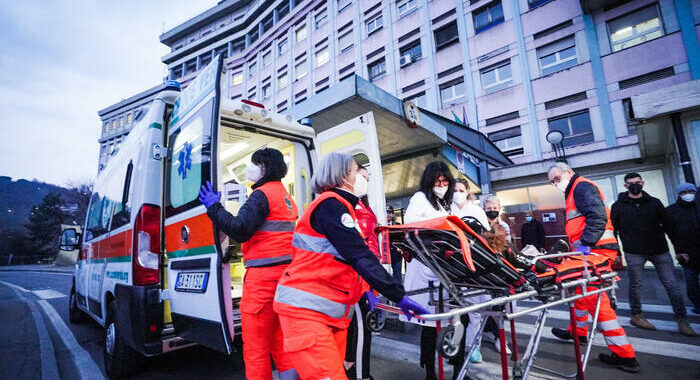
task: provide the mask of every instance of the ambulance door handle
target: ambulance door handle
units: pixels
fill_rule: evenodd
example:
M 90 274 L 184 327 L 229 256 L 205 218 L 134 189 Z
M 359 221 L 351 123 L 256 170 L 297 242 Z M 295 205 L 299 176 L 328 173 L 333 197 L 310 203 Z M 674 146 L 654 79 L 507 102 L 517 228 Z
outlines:
M 181 240 L 185 243 L 187 243 L 190 239 L 190 230 L 188 226 L 184 225 L 183 226 L 180 232 Z

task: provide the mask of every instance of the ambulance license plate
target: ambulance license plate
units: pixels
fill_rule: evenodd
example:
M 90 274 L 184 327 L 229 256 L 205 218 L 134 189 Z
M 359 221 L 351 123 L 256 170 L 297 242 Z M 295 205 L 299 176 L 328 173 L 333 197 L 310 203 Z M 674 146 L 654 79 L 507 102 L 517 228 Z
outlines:
M 175 287 L 175 291 L 185 292 L 189 292 L 202 293 L 206 291 L 209 272 L 187 272 L 185 273 L 178 273 L 177 279 Z

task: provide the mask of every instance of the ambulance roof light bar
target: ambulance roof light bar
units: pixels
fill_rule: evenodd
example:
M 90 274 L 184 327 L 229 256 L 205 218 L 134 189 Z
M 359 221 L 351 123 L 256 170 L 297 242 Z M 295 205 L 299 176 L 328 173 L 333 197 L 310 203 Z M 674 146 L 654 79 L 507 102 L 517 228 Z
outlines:
M 244 99 L 242 99 L 241 102 L 255 107 L 264 109 L 265 108 L 264 105 L 250 100 Z

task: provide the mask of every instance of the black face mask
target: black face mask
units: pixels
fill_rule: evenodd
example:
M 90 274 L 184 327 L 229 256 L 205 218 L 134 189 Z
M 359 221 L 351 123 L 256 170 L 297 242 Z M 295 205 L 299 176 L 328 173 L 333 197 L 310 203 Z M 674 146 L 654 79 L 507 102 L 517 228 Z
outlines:
M 634 184 L 630 184 L 628 189 L 631 194 L 634 195 L 639 195 L 642 191 L 642 185 L 638 183 L 632 183 Z
M 495 211 L 491 210 L 493 211 L 487 211 L 485 212 L 487 216 L 490 220 L 492 220 L 496 219 L 499 215 L 499 211 Z

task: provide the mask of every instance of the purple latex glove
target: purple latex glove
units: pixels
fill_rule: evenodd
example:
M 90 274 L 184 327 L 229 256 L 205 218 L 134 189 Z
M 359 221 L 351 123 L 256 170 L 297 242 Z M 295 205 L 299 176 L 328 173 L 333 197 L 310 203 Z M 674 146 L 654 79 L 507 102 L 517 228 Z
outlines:
M 418 303 L 407 296 L 405 296 L 396 304 L 402 311 L 406 316 L 409 322 L 412 316 L 411 311 L 417 315 L 430 313 L 425 308 Z
M 214 192 L 211 184 L 208 180 L 201 188 L 198 198 L 200 202 L 204 204 L 207 209 L 211 207 L 214 204 L 220 202 L 221 196 L 221 192 Z
M 576 251 L 581 252 L 585 255 L 589 255 L 591 254 L 591 250 L 589 246 L 581 245 L 579 245 L 576 249 Z
M 379 302 L 378 298 L 376 296 L 372 290 L 365 292 L 365 295 L 367 299 L 369 311 L 373 311 Z

